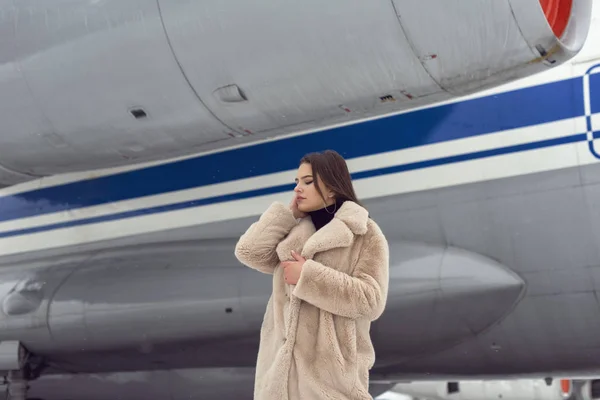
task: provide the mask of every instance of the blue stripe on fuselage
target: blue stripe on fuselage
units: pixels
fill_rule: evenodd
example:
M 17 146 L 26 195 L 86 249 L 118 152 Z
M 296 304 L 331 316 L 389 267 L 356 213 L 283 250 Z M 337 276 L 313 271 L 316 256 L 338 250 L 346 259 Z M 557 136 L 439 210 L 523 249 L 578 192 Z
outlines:
M 144 216 L 219 203 L 228 201 L 239 200 L 293 190 L 295 184 L 287 184 L 224 195 L 176 203 L 101 216 L 63 222 L 4 232 L 0 232 L 0 238 L 5 238 L 85 225 L 120 220 L 135 217 Z M 562 145 L 586 140 L 587 134 L 581 133 L 547 140 L 464 154 L 399 165 L 360 172 L 353 174 L 353 179 L 361 179 L 388 174 L 413 170 L 494 156 Z
M 590 93 L 591 109 L 592 113 L 600 113 L 600 73 L 597 73 L 590 76 L 589 84 L 590 86 Z
M 574 78 L 451 104 L 439 106 L 353 125 L 324 130 L 314 133 L 222 152 L 194 158 L 93 179 L 21 193 L 0 198 L 0 221 L 5 221 L 153 195 L 268 174 L 296 168 L 301 157 L 307 152 L 328 149 L 335 149 L 348 159 L 491 133 L 550 122 L 584 115 L 582 79 Z

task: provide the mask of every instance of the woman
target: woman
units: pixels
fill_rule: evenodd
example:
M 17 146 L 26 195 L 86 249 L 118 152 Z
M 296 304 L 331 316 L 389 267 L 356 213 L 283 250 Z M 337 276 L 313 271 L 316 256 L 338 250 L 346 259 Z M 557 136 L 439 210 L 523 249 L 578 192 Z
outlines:
M 380 229 L 357 200 L 345 160 L 335 151 L 308 154 L 301 160 L 296 179 L 295 196 L 288 207 L 278 202 L 273 203 L 263 214 L 242 236 L 236 246 L 235 255 L 244 264 L 261 272 L 273 275 L 273 291 L 266 309 L 260 337 L 260 348 L 257 360 L 254 395 L 254 400 L 372 399 L 368 392 L 369 372 L 376 358 L 369 334 L 371 322 L 379 318 L 385 307 L 388 288 L 388 244 Z

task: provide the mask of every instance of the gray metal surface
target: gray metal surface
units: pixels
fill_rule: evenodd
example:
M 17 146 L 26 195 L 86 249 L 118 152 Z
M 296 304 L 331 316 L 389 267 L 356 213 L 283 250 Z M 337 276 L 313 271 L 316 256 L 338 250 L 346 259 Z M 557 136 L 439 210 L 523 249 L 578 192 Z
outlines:
M 110 351 L 125 349 L 142 352 L 143 363 L 134 356 L 118 365 L 122 369 L 144 368 L 147 357 L 155 358 L 172 366 L 225 366 L 253 365 L 256 340 L 270 291 L 270 278 L 240 266 L 232 252 L 235 240 L 206 243 L 189 241 L 182 243 L 166 243 L 150 247 L 138 246 L 121 250 L 107 250 L 76 263 L 58 263 L 38 273 L 31 271 L 25 279 L 26 285 L 5 277 L 3 299 L 13 299 L 18 295 L 29 298 L 25 312 L 15 312 L 3 320 L 13 328 L 0 331 L 0 341 L 18 336 L 29 350 L 39 355 L 64 357 L 65 353 Z M 508 269 L 484 257 L 450 248 L 391 240 L 391 277 L 387 314 L 373 330 L 375 339 L 391 358 L 397 360 L 447 347 L 477 334 L 502 317 L 516 302 L 523 287 L 522 281 Z M 171 345 L 180 342 L 197 343 L 203 355 L 190 364 L 178 354 L 170 355 L 170 351 L 180 352 Z M 215 341 L 235 342 L 242 346 L 252 342 L 246 356 L 221 354 L 214 346 Z M 397 323 L 396 315 L 410 315 L 411 330 L 407 330 Z M 35 286 L 33 292 L 44 297 L 32 302 L 32 292 L 27 286 Z M 9 305 L 19 311 L 22 307 L 14 300 Z M 27 269 L 27 265 L 13 264 L 13 267 Z M 40 323 L 32 326 L 32 317 Z
M 89 1 L 55 0 L 0 1 L 0 181 L 4 185 L 60 173 L 128 165 L 238 145 L 288 133 L 294 133 L 415 108 L 515 80 L 556 66 L 576 55 L 584 43 L 589 25 L 591 0 L 573 0 L 572 24 L 560 41 L 554 36 L 537 0 L 487 0 L 450 3 L 438 0 L 401 0 L 372 2 L 331 0 L 326 3 L 313 0 L 303 2 L 262 0 L 254 1 L 126 0 Z M 242 101 L 226 102 L 217 94 L 221 88 L 232 85 L 239 87 Z M 552 50 L 552 64 L 543 62 L 542 53 Z M 134 119 L 131 110 L 142 109 L 146 117 Z

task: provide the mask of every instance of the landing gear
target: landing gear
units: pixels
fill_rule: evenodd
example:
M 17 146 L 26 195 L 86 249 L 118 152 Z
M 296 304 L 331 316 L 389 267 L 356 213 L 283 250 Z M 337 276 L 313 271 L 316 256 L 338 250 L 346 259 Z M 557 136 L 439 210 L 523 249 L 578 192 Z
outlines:
M 18 342 L 14 341 L 8 342 L 0 342 L 0 373 L 5 378 L 3 383 L 5 394 L 5 400 L 27 400 L 28 382 L 37 379 L 40 375 L 45 365 L 42 359 L 34 355 L 28 351 Z
M 27 396 L 28 384 L 26 380 L 22 371 L 9 371 L 6 381 L 6 400 L 27 400 Z

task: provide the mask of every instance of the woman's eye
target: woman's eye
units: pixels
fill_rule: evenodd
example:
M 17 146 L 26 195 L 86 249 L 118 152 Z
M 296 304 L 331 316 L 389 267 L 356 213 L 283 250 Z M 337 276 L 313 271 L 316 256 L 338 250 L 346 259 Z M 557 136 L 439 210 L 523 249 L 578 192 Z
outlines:
M 312 184 L 314 182 L 312 181 L 308 181 L 310 182 L 305 182 L 306 185 Z

